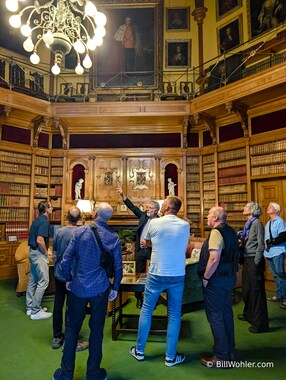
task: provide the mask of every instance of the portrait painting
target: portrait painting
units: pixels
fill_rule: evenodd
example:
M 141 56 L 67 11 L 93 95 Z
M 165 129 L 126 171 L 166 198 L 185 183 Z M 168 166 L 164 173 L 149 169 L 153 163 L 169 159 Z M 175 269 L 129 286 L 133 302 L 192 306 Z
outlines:
M 191 40 L 166 40 L 166 67 L 169 68 L 186 68 L 190 67 L 191 63 Z
M 99 10 L 103 12 L 107 16 L 106 33 L 101 46 L 97 47 L 92 58 L 94 62 L 93 69 L 94 87 L 100 87 L 104 88 L 120 86 L 129 86 L 141 82 L 143 87 L 150 86 L 154 86 L 156 80 L 154 72 L 162 67 L 162 33 L 158 23 L 158 19 L 161 14 L 160 0 L 142 1 L 136 6 L 133 1 L 117 1 L 116 4 L 104 4 L 105 2 L 99 0 L 97 4 Z
M 242 0 L 216 0 L 216 10 L 217 20 L 221 19 L 221 18 L 226 16 L 240 7 L 241 7 L 242 3 Z
M 239 45 L 242 41 L 242 22 L 241 17 L 238 18 L 224 25 L 217 29 L 218 50 L 218 54 L 225 53 Z
M 122 262 L 123 274 L 125 276 L 134 276 L 136 273 L 136 262 L 134 261 L 124 261 Z
M 166 11 L 166 30 L 169 31 L 177 30 L 178 31 L 189 31 L 190 29 L 190 7 L 179 7 L 175 8 L 167 8 Z
M 282 0 L 279 1 L 275 0 L 247 0 L 247 7 L 249 14 L 248 21 L 249 19 L 249 30 L 250 38 L 253 38 L 269 30 L 278 26 L 286 20 L 286 1 Z

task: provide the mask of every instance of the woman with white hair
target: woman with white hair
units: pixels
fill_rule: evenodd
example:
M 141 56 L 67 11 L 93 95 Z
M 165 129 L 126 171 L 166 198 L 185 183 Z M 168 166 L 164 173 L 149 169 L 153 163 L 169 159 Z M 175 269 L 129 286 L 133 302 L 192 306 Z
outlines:
M 267 332 L 269 328 L 267 305 L 266 297 L 264 272 L 265 268 L 265 260 L 263 255 L 264 251 L 264 228 L 262 223 L 259 219 L 259 216 L 263 213 L 259 204 L 251 201 L 246 204 L 243 210 L 243 215 L 247 216 L 247 221 L 242 231 L 239 231 L 238 236 L 242 246 L 243 256 L 242 287 L 242 293 L 245 306 L 244 307 L 243 313 L 238 315 L 239 320 L 250 322 L 249 332 L 258 333 Z

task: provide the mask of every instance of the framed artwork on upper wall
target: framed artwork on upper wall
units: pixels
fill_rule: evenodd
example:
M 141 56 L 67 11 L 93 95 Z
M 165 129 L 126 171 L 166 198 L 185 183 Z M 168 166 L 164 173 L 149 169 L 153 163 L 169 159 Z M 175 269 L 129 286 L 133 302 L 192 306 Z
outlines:
M 177 7 L 175 8 L 166 8 L 166 30 L 169 31 L 189 31 L 190 29 L 190 7 Z
M 247 4 L 249 25 L 249 30 L 250 38 L 253 38 L 273 28 L 277 27 L 281 23 L 285 22 L 286 18 L 286 1 L 268 0 L 247 0 Z
M 217 29 L 218 50 L 218 54 L 224 53 L 234 48 L 239 45 L 242 41 L 242 16 L 239 16 L 239 17 L 218 28 Z
M 222 19 L 220 18 L 224 17 L 240 7 L 241 7 L 242 3 L 242 0 L 216 0 L 216 10 L 217 20 Z
M 191 63 L 191 40 L 166 40 L 166 68 L 186 68 L 190 67 Z
M 89 90 L 91 91 L 96 87 L 110 88 L 119 86 L 124 87 L 134 86 L 134 83 L 142 82 L 144 87 L 155 86 L 158 80 L 154 73 L 161 70 L 163 65 L 162 26 L 163 13 L 162 0 L 142 0 L 136 3 L 132 0 L 119 0 L 115 1 L 97 0 L 96 3 L 97 8 L 106 15 L 107 19 L 106 30 L 102 45 L 97 47 L 91 57 L 93 64 L 90 70 L 90 85 Z

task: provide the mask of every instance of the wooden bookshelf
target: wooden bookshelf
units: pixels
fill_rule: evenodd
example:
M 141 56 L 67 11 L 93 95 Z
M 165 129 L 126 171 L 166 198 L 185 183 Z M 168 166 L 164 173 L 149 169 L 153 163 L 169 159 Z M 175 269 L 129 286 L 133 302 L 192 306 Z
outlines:
M 265 143 L 253 145 L 250 148 L 251 177 L 258 178 L 268 176 L 272 176 L 276 174 L 286 173 L 286 139 L 282 139 L 275 141 L 270 141 Z
M 215 153 L 210 153 L 212 154 L 207 154 L 202 156 L 202 188 L 203 210 L 203 222 L 204 236 L 207 237 L 209 233 L 210 229 L 207 223 L 208 222 L 207 217 L 209 210 L 216 205 L 216 178 L 215 157 Z
M 51 157 L 50 172 L 50 189 L 49 196 L 50 194 L 51 203 L 53 207 L 53 212 L 50 221 L 54 223 L 61 223 L 62 204 L 62 200 L 63 192 L 62 194 L 63 186 L 63 171 L 64 161 L 63 157 L 57 157 Z
M 1 150 L 0 153 L 0 220 L 2 224 L 1 240 L 5 240 L 8 235 L 17 235 L 19 240 L 22 239 L 26 239 L 28 235 L 29 221 L 30 192 L 31 170 L 31 164 L 32 160 L 30 154 L 17 153 L 9 151 Z
M 39 202 L 48 200 L 49 182 L 49 152 L 38 152 L 35 156 L 34 163 L 34 197 L 33 201 L 34 213 L 34 220 L 38 215 L 37 207 Z
M 201 236 L 201 224 L 200 220 L 201 210 L 200 184 L 200 158 L 198 152 L 196 155 L 188 156 L 186 158 L 186 179 L 187 201 L 187 215 L 188 219 L 192 222 L 191 227 L 191 233 L 195 236 Z
M 235 149 L 219 152 L 218 153 L 218 182 L 219 204 L 223 204 L 227 212 L 227 219 L 229 224 L 236 230 L 241 229 L 245 223 L 245 219 L 242 214 L 243 208 L 248 200 L 247 191 L 247 173 L 246 150 L 245 146 Z

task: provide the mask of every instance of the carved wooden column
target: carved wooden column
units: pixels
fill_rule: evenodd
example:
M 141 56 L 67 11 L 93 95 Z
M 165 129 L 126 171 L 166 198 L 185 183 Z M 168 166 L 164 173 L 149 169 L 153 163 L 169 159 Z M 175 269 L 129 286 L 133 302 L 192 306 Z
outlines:
M 155 199 L 165 199 L 163 198 L 162 197 L 161 191 L 160 174 L 160 162 L 161 158 L 158 156 L 156 156 L 155 159 L 155 182 Z
M 95 175 L 95 161 L 96 157 L 94 156 L 90 156 L 89 159 L 89 166 L 90 170 L 89 177 L 89 187 L 88 192 L 89 196 L 88 199 L 91 200 L 96 200 L 96 194 L 95 179 L 94 181 Z
M 197 23 L 198 27 L 198 44 L 199 68 L 199 72 L 201 78 L 203 74 L 203 26 L 203 22 L 206 16 L 206 13 L 208 9 L 204 6 L 204 0 L 195 0 L 195 5 L 196 7 L 192 13 L 192 15 Z

